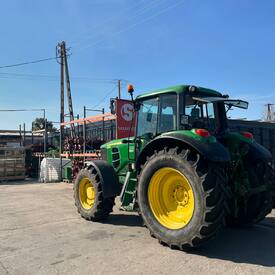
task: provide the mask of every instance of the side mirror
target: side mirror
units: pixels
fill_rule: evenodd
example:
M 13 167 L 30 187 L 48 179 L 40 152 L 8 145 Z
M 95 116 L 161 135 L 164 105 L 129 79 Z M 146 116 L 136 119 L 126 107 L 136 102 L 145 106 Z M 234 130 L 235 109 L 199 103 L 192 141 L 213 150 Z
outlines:
M 141 103 L 136 101 L 136 100 L 133 101 L 134 105 L 134 109 L 135 111 L 139 111 L 141 106 Z
M 198 108 L 193 108 L 191 111 L 191 117 L 194 119 L 199 119 L 200 115 L 200 109 Z
M 182 115 L 184 114 L 180 115 L 180 124 L 183 125 L 189 125 L 189 116 L 187 115 Z
M 110 101 L 110 110 L 111 114 L 114 114 L 112 115 L 116 114 L 115 105 L 115 101 L 116 100 L 112 99 Z

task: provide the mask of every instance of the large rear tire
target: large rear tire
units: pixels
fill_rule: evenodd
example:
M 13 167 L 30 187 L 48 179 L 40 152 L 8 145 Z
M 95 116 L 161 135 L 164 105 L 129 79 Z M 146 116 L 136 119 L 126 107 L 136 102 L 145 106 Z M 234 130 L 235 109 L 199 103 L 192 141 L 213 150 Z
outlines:
M 197 154 L 188 150 L 179 150 L 175 148 L 157 152 L 147 160 L 140 173 L 137 192 L 137 198 L 140 214 L 143 219 L 144 223 L 149 230 L 152 236 L 157 238 L 160 242 L 174 248 L 183 249 L 198 246 L 216 234 L 223 224 L 224 220 L 224 194 L 222 186 L 226 184 L 225 170 L 220 165 L 207 162 Z
M 74 193 L 75 205 L 77 209 L 81 216 L 87 220 L 99 221 L 107 217 L 112 210 L 114 205 L 114 197 L 110 198 L 103 198 L 102 185 L 100 181 L 100 178 L 96 171 L 93 167 L 87 169 L 83 169 L 79 172 L 74 185 Z
M 272 198 L 272 192 L 269 190 L 254 194 L 247 199 L 246 206 L 243 199 L 238 200 L 238 211 L 236 217 L 228 217 L 229 224 L 242 226 L 247 225 L 251 225 L 259 222 L 265 218 L 272 210 L 273 203 Z M 255 161 L 253 160 L 247 160 L 243 163 L 248 174 L 248 179 L 251 187 L 256 188 L 268 183 L 271 185 L 274 180 L 273 177 L 273 172 L 272 168 L 266 161 L 262 160 Z

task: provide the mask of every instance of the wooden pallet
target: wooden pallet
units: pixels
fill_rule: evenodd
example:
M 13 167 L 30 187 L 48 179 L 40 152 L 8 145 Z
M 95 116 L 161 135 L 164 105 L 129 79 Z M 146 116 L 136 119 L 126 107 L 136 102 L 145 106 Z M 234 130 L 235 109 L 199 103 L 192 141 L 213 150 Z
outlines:
M 20 180 L 25 179 L 25 152 L 24 148 L 1 147 L 0 150 L 0 181 L 16 180 Z
M 1 177 L 0 175 L 0 182 L 3 181 L 18 180 L 24 180 L 26 178 L 25 175 L 24 173 L 24 175 L 16 176 L 9 176 Z

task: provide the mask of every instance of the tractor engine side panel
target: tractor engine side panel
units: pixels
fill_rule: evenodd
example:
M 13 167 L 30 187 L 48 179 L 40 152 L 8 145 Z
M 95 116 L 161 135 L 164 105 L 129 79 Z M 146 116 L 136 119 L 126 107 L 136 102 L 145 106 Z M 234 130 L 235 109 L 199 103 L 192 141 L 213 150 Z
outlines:
M 101 146 L 102 155 L 102 159 L 106 160 L 114 169 L 119 179 L 119 183 L 123 184 L 126 174 L 128 170 L 128 165 L 131 163 L 135 162 L 135 154 L 134 143 L 123 143 L 122 140 L 124 139 L 118 139 L 120 140 L 115 140 L 105 144 Z

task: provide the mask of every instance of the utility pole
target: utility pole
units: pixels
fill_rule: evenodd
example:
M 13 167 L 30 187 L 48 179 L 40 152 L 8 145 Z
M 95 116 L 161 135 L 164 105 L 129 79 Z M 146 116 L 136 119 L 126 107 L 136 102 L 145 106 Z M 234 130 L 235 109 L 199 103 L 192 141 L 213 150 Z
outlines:
M 22 146 L 22 136 L 21 123 L 19 126 L 20 142 L 20 146 Z
M 63 167 L 62 166 L 62 157 L 61 155 L 63 151 L 63 135 L 64 127 L 62 124 L 64 121 L 64 52 L 62 49 L 62 43 L 59 43 L 57 47 L 57 54 L 59 55 L 60 59 L 60 103 L 60 132 L 59 143 L 60 167 L 60 182 L 63 178 L 62 171 Z
M 102 121 L 102 139 L 105 143 L 105 125 L 104 116 L 105 110 L 106 109 L 102 108 L 102 116 L 103 114 Z
M 63 178 L 62 171 L 63 167 L 62 162 L 62 157 L 61 155 L 63 151 L 63 142 L 64 126 L 61 124 L 64 123 L 64 43 L 62 42 L 58 44 L 57 48 L 57 52 L 58 56 L 60 59 L 59 64 L 60 62 L 60 132 L 59 143 L 60 149 L 59 147 L 60 161 L 60 182 Z
M 119 78 L 118 83 L 118 99 L 122 98 L 121 97 L 121 81 Z
M 61 125 L 64 121 L 64 52 L 62 49 L 62 43 L 59 43 L 57 47 L 58 51 L 58 54 L 60 58 L 60 99 L 60 149 L 59 147 L 61 165 L 62 167 L 62 161 L 61 157 L 63 145 L 63 135 L 64 127 L 65 126 Z M 61 177 L 62 179 L 62 176 Z
M 77 125 L 77 135 L 80 136 L 80 126 L 78 122 Z M 80 117 L 78 113 L 76 117 L 77 119 L 78 121 Z
M 273 104 L 269 103 L 265 105 L 267 108 L 265 120 L 268 121 L 273 121 L 274 117 L 273 106 L 272 108 Z
M 23 123 L 23 146 L 25 146 L 26 130 L 25 123 Z
M 73 105 L 72 101 L 71 90 L 69 74 L 68 64 L 67 59 L 67 55 L 66 50 L 65 43 L 63 40 L 62 45 L 64 55 L 65 67 L 66 84 L 67 90 L 67 98 L 69 110 L 70 119 L 71 121 L 74 120 Z M 76 135 L 75 134 L 75 128 L 74 124 L 71 124 L 72 136 Z
M 45 156 L 47 149 L 47 121 L 45 111 L 47 110 L 43 109 L 43 113 L 44 125 L 44 157 L 46 157 L 46 154 Z
M 60 143 L 59 141 L 60 147 L 60 173 L 61 177 L 60 180 L 62 180 L 62 172 L 63 168 L 62 161 L 62 157 L 61 155 L 63 151 L 63 143 L 64 127 L 65 126 L 61 125 L 64 121 L 64 115 L 65 117 L 64 110 L 64 77 L 66 77 L 67 98 L 70 120 L 74 120 L 73 107 L 70 82 L 68 65 L 67 58 L 67 52 L 66 45 L 64 41 L 63 41 L 57 45 L 57 56 L 61 60 L 57 62 L 60 63 Z M 75 135 L 75 126 L 72 122 L 72 124 L 70 124 L 71 128 L 71 136 L 74 137 Z
M 60 59 L 60 77 L 61 75 L 60 82 L 60 101 L 61 99 L 60 108 L 60 123 L 63 123 L 65 114 L 64 113 L 64 77 L 66 77 L 67 98 L 70 120 L 74 120 L 73 106 L 72 99 L 70 82 L 68 65 L 67 58 L 67 52 L 66 45 L 64 41 L 62 41 L 62 42 L 58 44 L 57 49 L 58 56 Z M 74 124 L 71 124 L 71 136 L 75 136 L 75 128 Z
M 86 106 L 84 106 L 84 116 L 83 131 L 83 150 L 84 156 L 83 160 L 85 164 L 85 160 L 86 146 L 86 119 L 85 121 L 86 117 Z

